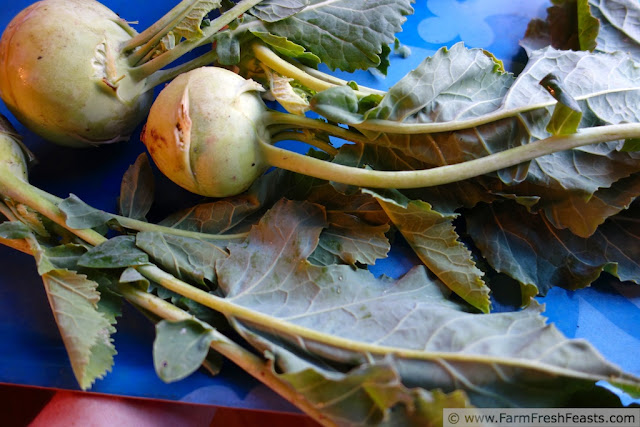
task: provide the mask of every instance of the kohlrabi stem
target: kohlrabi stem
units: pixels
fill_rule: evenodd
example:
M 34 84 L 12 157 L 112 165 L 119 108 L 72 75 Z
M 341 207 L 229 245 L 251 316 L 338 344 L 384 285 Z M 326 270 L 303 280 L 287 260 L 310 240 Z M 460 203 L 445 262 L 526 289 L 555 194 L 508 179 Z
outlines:
M 238 239 L 243 239 L 247 237 L 248 232 L 229 234 L 216 234 L 204 233 L 168 227 L 146 222 L 118 215 L 113 215 L 114 219 L 122 226 L 126 228 L 138 231 L 143 231 L 156 232 L 178 236 L 210 241 L 222 240 L 224 241 Z
M 302 132 L 287 131 L 281 132 L 271 136 L 270 141 L 271 145 L 281 141 L 293 141 L 291 140 L 299 141 L 324 151 L 331 156 L 335 156 L 338 152 L 336 148 L 329 144 L 308 133 Z
M 260 146 L 267 164 L 277 167 L 317 178 L 363 187 L 378 188 L 392 188 L 403 189 L 429 187 L 456 182 L 482 175 L 522 163 L 549 154 L 591 144 L 640 137 L 640 124 L 622 124 L 583 129 L 574 134 L 563 136 L 554 136 L 528 144 L 465 162 L 422 170 L 402 171 L 382 171 L 358 168 L 332 163 L 279 148 L 262 141 Z
M 302 326 L 283 319 L 236 304 L 232 300 L 214 295 L 199 289 L 180 280 L 153 265 L 135 267 L 142 275 L 168 289 L 223 314 L 228 318 L 233 318 L 257 325 L 264 325 L 270 330 L 297 342 L 304 341 L 318 342 L 325 345 L 348 350 L 361 355 L 382 356 L 387 356 L 391 355 L 395 358 L 434 361 L 438 363 L 447 362 L 469 362 L 471 356 L 463 352 L 450 352 L 426 351 L 422 349 L 402 348 L 359 340 L 322 332 L 311 327 Z M 498 355 L 476 355 L 472 357 L 474 362 L 482 361 L 496 366 L 513 367 L 518 368 L 523 366 L 521 359 Z M 565 367 L 546 365 L 543 369 L 547 371 L 551 370 L 558 375 L 564 375 L 569 372 Z M 576 375 L 572 370 L 571 375 Z
M 198 0 L 183 0 L 152 25 L 129 40 L 121 47 L 120 51 L 125 54 L 134 50 L 134 49 L 146 44 L 160 34 L 160 39 L 172 29 L 171 25 L 177 18 L 181 18 L 182 13 Z M 138 56 L 144 56 L 146 52 L 140 55 L 136 52 L 130 56 L 130 65 L 132 66 L 136 65 L 139 59 Z
M 249 374 L 264 384 L 292 404 L 323 425 L 328 426 L 334 425 L 321 411 L 284 382 L 278 378 L 269 364 L 262 359 L 212 328 L 213 339 L 211 348 L 233 362 Z M 119 290 L 126 299 L 135 305 L 152 313 L 166 320 L 175 321 L 195 319 L 192 315 L 169 303 L 155 296 L 125 284 L 121 284 Z
M 371 142 L 368 138 L 361 134 L 350 130 L 327 122 L 321 119 L 315 119 L 303 116 L 275 111 L 267 111 L 262 117 L 264 125 L 271 130 L 271 126 L 276 126 L 286 125 L 289 129 L 293 128 L 304 129 L 312 129 L 316 131 L 323 131 L 338 138 L 353 142 L 359 142 L 367 144 Z
M 69 231 L 81 239 L 90 244 L 96 246 L 107 240 L 105 237 L 91 229 L 84 229 L 80 230 L 71 228 L 66 224 L 65 217 L 62 211 L 57 207 L 56 203 L 41 195 L 41 191 L 27 182 L 21 180 L 4 168 L 0 167 L 0 193 L 18 203 L 21 203 L 33 209 Z
M 317 70 L 313 74 L 306 71 L 302 68 L 282 58 L 263 44 L 257 42 L 252 44 L 252 49 L 255 56 L 260 62 L 278 73 L 282 75 L 296 80 L 306 87 L 319 92 L 337 86 L 345 85 L 347 82 L 325 74 Z M 382 94 L 386 92 L 366 87 L 360 87 L 356 93 L 363 96 L 375 93 Z
M 244 238 L 249 234 L 247 232 L 228 234 L 215 234 L 198 232 L 163 226 L 115 214 L 109 213 L 117 222 L 120 226 L 131 230 L 157 232 L 178 236 L 210 241 L 221 240 L 225 241 Z M 34 186 L 30 186 L 34 194 L 47 200 L 57 206 L 63 199 L 42 190 Z
M 211 50 L 191 60 L 175 66 L 171 68 L 159 70 L 148 76 L 145 82 L 145 88 L 150 89 L 169 81 L 181 74 L 194 69 L 212 64 L 218 57 L 216 50 Z
M 242 0 L 233 7 L 211 21 L 210 25 L 203 29 L 203 36 L 194 40 L 184 40 L 179 43 L 173 48 L 155 57 L 149 61 L 134 68 L 136 78 L 146 78 L 194 49 L 207 43 L 210 43 L 220 30 L 251 8 L 264 0 Z

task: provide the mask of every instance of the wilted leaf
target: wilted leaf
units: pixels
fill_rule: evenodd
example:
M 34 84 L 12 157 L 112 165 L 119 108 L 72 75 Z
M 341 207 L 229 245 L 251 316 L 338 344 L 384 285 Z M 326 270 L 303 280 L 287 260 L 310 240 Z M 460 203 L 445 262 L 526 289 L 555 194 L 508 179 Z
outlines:
M 178 42 L 182 36 L 183 37 L 188 40 L 193 40 L 202 36 L 201 24 L 203 20 L 209 12 L 221 6 L 221 1 L 217 0 L 198 0 L 190 3 L 188 7 L 182 13 L 180 22 L 174 27 L 172 31 Z

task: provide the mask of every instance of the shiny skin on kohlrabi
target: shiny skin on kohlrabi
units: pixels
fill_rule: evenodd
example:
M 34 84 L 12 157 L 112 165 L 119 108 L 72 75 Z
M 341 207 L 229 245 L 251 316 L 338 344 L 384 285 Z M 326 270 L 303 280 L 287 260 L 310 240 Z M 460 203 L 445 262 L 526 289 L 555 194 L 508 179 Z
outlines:
M 261 85 L 251 80 L 247 80 L 229 70 L 215 67 L 202 67 L 177 77 L 161 91 L 152 106 L 141 138 L 155 163 L 163 174 L 180 186 L 194 193 L 211 197 L 221 197 L 238 194 L 245 190 L 266 170 L 267 166 L 259 146 L 260 141 L 269 139 L 262 121 L 267 109 L 259 94 L 263 89 Z
M 6 28 L 0 40 L 0 95 L 8 108 L 20 122 L 47 140 L 69 146 L 94 145 L 126 140 L 146 115 L 152 100 L 152 93 L 131 91 L 126 87 L 134 83 L 127 72 L 126 58 L 118 54 L 119 46 L 131 39 L 136 33 L 127 23 L 102 4 L 91 0 L 43 0 L 31 5 L 19 13 Z

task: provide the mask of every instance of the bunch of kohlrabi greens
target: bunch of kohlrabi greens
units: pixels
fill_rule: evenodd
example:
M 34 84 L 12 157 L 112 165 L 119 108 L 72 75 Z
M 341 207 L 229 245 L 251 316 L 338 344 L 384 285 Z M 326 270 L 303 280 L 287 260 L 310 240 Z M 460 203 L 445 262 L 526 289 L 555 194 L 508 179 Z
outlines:
M 213 198 L 155 224 L 144 220 L 151 209 L 152 168 L 144 152 L 123 177 L 119 215 L 95 209 L 73 196 L 63 200 L 28 184 L 26 172 L 28 153 L 10 124 L 4 122 L 0 148 L 1 242 L 34 255 L 79 384 L 86 389 L 110 367 L 114 350 L 111 339 L 121 298 L 131 302 L 157 321 L 154 357 L 157 372 L 166 382 L 182 378 L 201 366 L 210 352 L 224 355 L 324 425 L 440 425 L 443 407 L 576 406 L 580 401 L 611 401 L 611 392 L 594 384 L 603 380 L 637 397 L 640 393 L 640 379 L 609 363 L 587 342 L 567 339 L 542 316 L 542 306 L 530 297 L 556 286 L 584 288 L 605 271 L 624 281 L 640 282 L 637 196 L 640 191 L 639 121 L 640 69 L 633 54 L 638 39 L 610 30 L 618 27 L 603 7 L 580 1 L 558 2 L 550 16 L 569 16 L 579 26 L 564 31 L 582 36 L 579 47 L 552 45 L 549 39 L 565 21 L 533 22 L 524 43 L 530 56 L 526 67 L 518 76 L 505 71 L 493 55 L 459 44 L 437 52 L 384 93 L 320 73 L 309 59 L 317 52 L 279 20 L 266 24 L 277 5 L 294 3 L 265 1 L 218 38 L 216 57 L 241 75 L 213 66 L 181 73 L 157 96 L 142 137 L 159 169 L 184 188 Z M 388 254 L 393 240 L 403 237 L 422 262 L 400 278 L 375 277 L 367 268 Z M 500 275 L 522 289 L 523 310 L 490 314 L 490 283 Z M 318 149 L 302 155 L 275 147 L 278 142 L 291 139 L 306 142 Z M 263 98 L 277 99 L 289 113 L 275 111 Z M 303 16 L 306 7 L 322 8 L 322 2 L 302 2 L 297 16 Z M 354 65 L 327 63 L 332 68 L 355 69 L 365 64 L 355 59 Z M 242 338 L 237 343 L 221 332 L 230 327 Z M 606 48 L 614 42 L 628 46 L 624 52 Z M 627 16 L 637 16 L 639 5 L 628 5 Z M 309 109 L 319 115 L 312 119 L 303 114 Z

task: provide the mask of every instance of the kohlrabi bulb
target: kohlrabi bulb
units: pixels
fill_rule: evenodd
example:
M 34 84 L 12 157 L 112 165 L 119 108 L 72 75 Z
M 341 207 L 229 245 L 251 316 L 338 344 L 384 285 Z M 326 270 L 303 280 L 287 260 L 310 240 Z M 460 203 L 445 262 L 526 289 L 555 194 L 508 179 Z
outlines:
M 202 67 L 178 76 L 162 90 L 152 105 L 143 134 L 142 139 L 155 163 L 163 174 L 182 187 L 194 193 L 211 197 L 221 197 L 238 194 L 247 189 L 255 179 L 263 173 L 267 167 L 259 146 L 260 137 L 264 140 L 268 138 L 262 122 L 266 107 L 258 92 L 263 90 L 261 85 L 222 68 L 212 67 Z
M 0 115 L 0 173 L 4 169 L 26 183 L 28 179 L 28 159 L 26 153 L 26 148 L 22 145 L 20 136 L 10 123 L 4 116 Z
M 94 0 L 43 0 L 29 6 L 17 15 L 6 28 L 0 40 L 0 96 L 10 110 L 21 123 L 47 140 L 70 146 L 98 145 L 128 139 L 138 124 L 144 120 L 152 100 L 152 92 L 136 96 L 124 95 L 121 87 L 136 85 L 131 80 L 125 58 L 119 54 L 121 46 L 136 33 L 130 26 L 109 9 Z

